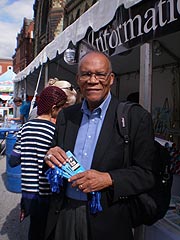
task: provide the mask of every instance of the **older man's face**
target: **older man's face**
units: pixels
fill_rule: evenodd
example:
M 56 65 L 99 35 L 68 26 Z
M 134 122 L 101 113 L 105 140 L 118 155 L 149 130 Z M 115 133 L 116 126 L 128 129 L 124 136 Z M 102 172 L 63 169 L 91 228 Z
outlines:
M 99 106 L 104 100 L 109 92 L 114 80 L 114 75 L 111 71 L 109 62 L 107 58 L 102 54 L 96 53 L 89 53 L 82 59 L 80 64 L 77 81 L 79 86 L 81 90 L 81 92 L 84 97 L 88 102 L 89 107 L 91 110 Z

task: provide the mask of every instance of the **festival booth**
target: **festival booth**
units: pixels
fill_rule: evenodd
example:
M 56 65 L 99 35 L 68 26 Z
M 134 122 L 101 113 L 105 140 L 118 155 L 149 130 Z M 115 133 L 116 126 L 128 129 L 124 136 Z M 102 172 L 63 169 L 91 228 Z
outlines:
M 114 93 L 121 99 L 125 99 L 129 93 L 139 91 L 141 104 L 152 112 L 169 106 L 174 112 L 179 111 L 177 106 L 179 102 L 178 96 L 179 92 L 178 71 L 180 55 L 179 42 L 180 37 L 179 26 L 180 18 L 179 20 L 180 5 L 179 0 L 163 1 L 131 0 L 113 0 L 113 4 L 108 1 L 104 5 L 104 1 L 100 0 L 68 27 L 55 39 L 45 47 L 33 61 L 22 71 L 15 77 L 15 94 L 17 95 L 26 92 L 29 96 L 33 95 L 37 85 L 38 78 L 41 72 L 41 79 L 37 89 L 38 95 L 49 77 L 58 77 L 69 81 L 76 85 L 75 80 L 78 58 L 91 48 L 95 48 L 108 54 L 111 58 L 113 69 L 116 75 L 116 80 L 113 89 Z M 64 59 L 65 52 L 71 56 L 71 52 L 75 56 L 74 63 L 71 59 L 69 65 Z M 159 94 L 159 88 L 163 87 L 163 93 Z M 70 53 L 66 52 L 67 49 L 71 51 Z
M 4 120 L 4 116 L 8 116 L 9 118 L 9 115 L 13 115 L 13 107 L 10 103 L 9 105 L 10 100 L 13 98 L 14 85 L 13 80 L 16 75 L 13 71 L 12 67 L 11 69 L 10 67 L 7 71 L 0 76 L 0 122 Z
M 139 92 L 139 102 L 152 114 L 156 136 L 162 141 L 169 141 L 175 143 L 172 155 L 173 167 L 174 174 L 175 174 L 172 193 L 176 196 L 180 196 L 180 159 L 179 155 L 180 141 L 180 66 L 180 49 L 179 45 L 180 39 L 180 0 L 154 0 L 150 1 L 146 0 L 120 0 L 106 1 L 100 0 L 68 27 L 55 39 L 45 47 L 33 61 L 21 72 L 14 78 L 15 86 L 15 94 L 26 93 L 29 95 L 39 94 L 50 77 L 56 77 L 70 81 L 73 85 L 77 85 L 75 81 L 78 61 L 83 54 L 92 49 L 97 49 L 109 55 L 111 59 L 112 65 L 116 78 L 112 91 L 120 100 L 125 100 L 130 93 L 135 92 Z M 175 213 L 176 219 L 168 216 L 164 219 L 151 227 L 146 227 L 142 239 L 147 240 L 156 239 L 178 240 L 180 233 L 180 217 Z

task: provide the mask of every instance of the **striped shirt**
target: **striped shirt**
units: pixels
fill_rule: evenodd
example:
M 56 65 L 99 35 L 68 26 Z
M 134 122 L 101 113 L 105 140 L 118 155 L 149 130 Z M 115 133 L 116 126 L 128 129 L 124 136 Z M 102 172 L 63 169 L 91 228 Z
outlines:
M 31 193 L 42 195 L 50 195 L 51 192 L 49 184 L 46 177 L 42 171 L 44 159 L 44 156 L 51 146 L 52 141 L 54 134 L 55 128 L 54 124 L 47 120 L 38 119 L 34 119 L 24 124 L 20 130 L 17 135 L 17 140 L 13 150 L 14 154 L 19 155 L 21 159 L 21 188 L 22 192 Z

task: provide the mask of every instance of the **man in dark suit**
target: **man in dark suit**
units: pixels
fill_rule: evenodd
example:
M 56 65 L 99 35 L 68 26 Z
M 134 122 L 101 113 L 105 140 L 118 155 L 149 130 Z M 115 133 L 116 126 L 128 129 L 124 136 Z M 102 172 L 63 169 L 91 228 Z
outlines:
M 117 112 L 118 100 L 111 94 L 110 90 L 114 80 L 114 76 L 110 61 L 103 53 L 97 52 L 90 52 L 81 58 L 78 68 L 77 81 L 84 99 L 82 103 L 64 109 L 59 115 L 57 119 L 57 130 L 55 134 L 53 146 L 47 153 L 45 160 L 49 167 L 56 165 L 60 167 L 67 161 L 66 151 L 69 150 L 73 153 L 86 170 L 76 175 L 65 181 L 60 193 L 52 196 L 47 227 L 46 239 L 65 240 L 114 240 L 118 239 L 129 240 L 133 239 L 131 216 L 129 205 L 131 199 L 151 188 L 154 183 L 154 177 L 152 164 L 155 152 L 152 122 L 151 116 L 146 110 L 139 106 L 133 107 L 130 114 L 131 124 L 131 161 L 132 165 L 128 167 L 123 158 L 124 146 L 124 141 L 119 132 L 117 120 Z M 90 192 L 99 192 L 101 196 L 100 202 L 103 210 L 93 215 L 89 209 L 89 200 L 91 196 Z M 52 238 L 52 233 L 55 234 Z

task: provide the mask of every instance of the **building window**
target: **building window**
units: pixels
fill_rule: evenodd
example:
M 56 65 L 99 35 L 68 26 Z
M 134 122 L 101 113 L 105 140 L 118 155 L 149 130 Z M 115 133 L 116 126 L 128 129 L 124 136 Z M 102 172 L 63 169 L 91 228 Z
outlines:
M 0 64 L 0 75 L 2 72 L 2 66 Z

